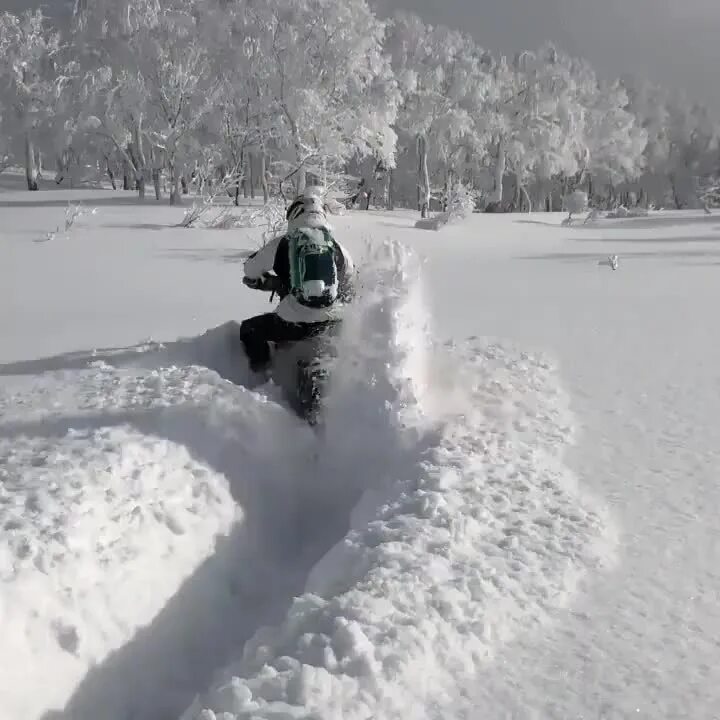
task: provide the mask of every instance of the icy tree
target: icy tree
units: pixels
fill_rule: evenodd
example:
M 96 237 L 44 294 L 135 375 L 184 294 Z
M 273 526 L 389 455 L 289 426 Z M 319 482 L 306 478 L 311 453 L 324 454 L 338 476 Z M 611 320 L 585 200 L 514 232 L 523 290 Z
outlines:
M 153 0 L 128 0 L 113 9 L 101 3 L 85 9 L 79 25 L 86 31 L 100 34 L 91 36 L 98 48 L 99 66 L 90 70 L 85 77 L 84 92 L 86 102 L 85 127 L 112 142 L 134 175 L 140 196 L 144 198 L 146 182 L 151 169 L 155 180 L 156 194 L 159 195 L 159 173 L 164 166 L 170 179 L 170 203 L 179 202 L 181 166 L 185 158 L 184 153 L 206 113 L 214 109 L 220 85 L 212 70 L 207 45 L 198 29 L 198 14 L 193 3 L 167 2 L 161 4 Z
M 259 30 L 259 53 L 270 61 L 258 70 L 258 79 L 267 94 L 266 101 L 279 117 L 277 145 L 288 150 L 288 179 L 292 178 L 298 191 L 304 187 L 309 169 L 321 176 L 330 170 L 339 167 L 353 155 L 375 154 L 392 163 L 396 138 L 392 125 L 395 119 L 399 97 L 389 64 L 382 52 L 384 24 L 375 17 L 364 0 L 351 0 L 341 3 L 330 0 L 273 0 L 268 3 L 247 8 Z
M 669 136 L 670 140 L 668 177 L 670 182 L 673 200 L 677 208 L 686 207 L 698 207 L 701 203 L 699 196 L 701 183 L 709 177 L 716 176 L 719 170 L 718 146 L 720 135 L 720 126 L 709 115 L 706 109 L 696 104 L 689 103 L 681 96 L 677 102 L 670 106 Z
M 534 182 L 538 201 L 552 191 L 552 182 L 557 176 L 566 177 L 577 172 L 580 150 L 583 109 L 578 97 L 576 84 L 569 61 L 552 46 L 546 46 L 537 53 L 523 53 L 516 58 L 513 65 L 513 82 L 509 100 L 505 104 L 506 124 L 505 149 L 508 167 L 514 174 L 516 181 L 516 196 L 523 196 L 528 209 L 532 209 L 532 202 L 527 187 Z M 520 198 L 516 197 L 515 204 L 520 204 Z
M 253 196 L 258 179 L 262 188 L 264 203 L 270 199 L 268 159 L 285 136 L 283 116 L 276 104 L 273 84 L 274 60 L 268 52 L 270 40 L 267 34 L 266 12 L 256 12 L 251 4 L 238 1 L 220 7 L 206 22 L 206 32 L 215 50 L 213 60 L 215 73 L 223 79 L 218 106 L 213 113 L 206 118 L 208 141 L 202 145 L 206 151 L 213 142 L 215 151 L 213 164 L 223 177 L 234 175 L 234 192 L 237 205 L 241 188 L 245 196 Z M 229 66 L 233 72 L 226 72 Z
M 577 97 L 575 84 L 567 59 L 550 45 L 535 53 L 520 53 L 510 64 L 504 57 L 493 66 L 493 82 L 487 108 L 487 118 L 492 137 L 491 163 L 494 177 L 490 206 L 500 208 L 524 206 L 531 210 L 534 202 L 528 189 L 532 184 L 538 202 L 551 195 L 555 178 L 574 173 L 577 167 L 579 132 L 582 109 Z M 515 195 L 510 204 L 504 201 L 505 186 L 504 179 L 508 174 L 514 179 Z
M 190 172 L 201 195 L 212 194 L 216 180 L 237 202 L 260 187 L 267 203 L 272 188 L 301 190 L 307 181 L 324 186 L 360 182 L 365 208 L 379 192 L 390 206 L 393 193 L 428 214 L 432 200 L 445 210 L 456 188 L 462 186 L 492 209 L 560 208 L 560 200 L 579 188 L 588 193 L 592 203 L 616 205 L 636 196 L 682 207 L 700 204 L 699 196 L 718 184 L 720 163 L 718 123 L 708 110 L 676 94 L 636 81 L 599 82 L 590 65 L 551 46 L 497 60 L 461 32 L 427 25 L 417 16 L 401 12 L 388 22 L 379 20 L 364 0 L 75 0 L 73 31 L 62 39 L 44 27 L 40 13 L 0 19 L 0 168 L 24 154 L 29 187 L 36 187 L 39 148 L 57 153 L 57 181 L 72 175 L 70 168 L 93 164 L 115 183 L 114 168 L 122 164 L 126 188 L 133 182 L 142 197 L 151 176 L 158 198 L 167 179 L 172 203 L 187 189 Z
M 580 179 L 586 187 L 591 198 L 595 184 L 603 184 L 611 187 L 636 179 L 641 174 L 645 161 L 643 153 L 647 145 L 648 135 L 638 122 L 637 118 L 628 110 L 628 96 L 621 83 L 599 84 L 590 69 L 585 66 L 583 75 L 586 81 L 581 85 L 581 100 L 584 106 L 582 134 L 583 152 L 580 162 Z
M 418 207 L 423 217 L 427 216 L 430 204 L 431 190 L 429 159 L 434 151 L 435 158 L 452 174 L 457 174 L 461 158 L 466 159 L 483 150 L 488 138 L 482 111 L 491 78 L 486 67 L 486 55 L 466 36 L 443 27 L 426 26 L 416 15 L 398 12 L 392 23 L 387 43 L 394 69 L 403 97 L 398 124 L 402 131 L 416 142 Z M 446 192 L 452 181 L 446 178 Z M 435 147 L 430 147 L 430 138 L 435 142 Z
M 622 82 L 629 99 L 628 110 L 634 114 L 647 135 L 647 143 L 644 153 L 645 171 L 640 181 L 643 192 L 659 204 L 672 203 L 677 208 L 701 204 L 698 197 L 700 185 L 706 184 L 713 176 L 717 176 L 720 159 L 718 155 L 718 138 L 720 130 L 717 120 L 711 116 L 705 108 L 691 102 L 680 92 L 672 93 L 652 84 L 625 77 Z
M 36 137 L 53 113 L 58 96 L 63 91 L 58 76 L 59 35 L 45 28 L 42 12 L 27 13 L 20 17 L 7 13 L 0 15 L 0 96 L 3 108 L 3 134 L 24 145 L 24 160 L 28 190 L 38 190 L 37 178 L 40 162 L 39 151 L 36 145 Z
M 213 110 L 219 96 L 220 83 L 212 75 L 207 48 L 195 39 L 197 31 L 195 20 L 188 10 L 177 8 L 168 8 L 160 12 L 142 26 L 136 38 L 136 45 L 149 69 L 144 75 L 147 94 L 147 133 L 154 151 L 163 153 L 170 182 L 170 204 L 179 203 L 180 189 L 180 164 L 183 159 L 183 153 L 192 134 L 207 113 Z

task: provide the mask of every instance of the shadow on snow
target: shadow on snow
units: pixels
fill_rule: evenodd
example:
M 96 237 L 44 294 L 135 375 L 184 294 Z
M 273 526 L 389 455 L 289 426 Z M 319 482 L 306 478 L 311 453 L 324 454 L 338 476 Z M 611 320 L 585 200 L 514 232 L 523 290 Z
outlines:
M 105 348 L 65 353 L 38 359 L 0 364 L 0 376 L 34 375 L 65 370 L 88 369 L 94 363 L 104 363 L 116 367 L 154 369 L 176 365 L 199 365 L 214 371 L 223 378 L 237 385 L 253 387 L 254 383 L 249 371 L 239 337 L 239 323 L 231 321 L 208 331 L 199 337 L 183 339 L 167 343 L 145 343 L 122 348 Z

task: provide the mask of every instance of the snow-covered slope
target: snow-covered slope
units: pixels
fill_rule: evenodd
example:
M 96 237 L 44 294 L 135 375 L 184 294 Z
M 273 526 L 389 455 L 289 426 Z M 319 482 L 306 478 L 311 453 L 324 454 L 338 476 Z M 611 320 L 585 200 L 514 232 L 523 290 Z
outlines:
M 0 374 L 0 660 L 0 718 L 65 718 L 422 718 L 711 717 L 717 696 L 715 632 L 715 486 L 718 346 L 708 326 L 720 295 L 713 264 L 720 232 L 712 217 L 675 213 L 564 229 L 559 216 L 478 216 L 437 233 L 413 230 L 410 213 L 353 213 L 334 222 L 365 270 L 361 296 L 346 324 L 327 409 L 328 425 L 320 437 L 286 411 L 272 386 L 250 389 L 234 320 L 268 309 L 267 298 L 241 287 L 241 261 L 258 241 L 254 233 L 178 230 L 179 211 L 148 203 L 143 209 L 102 192 L 85 193 L 98 214 L 82 218 L 68 235 L 41 242 L 69 199 L 63 191 L 41 196 L 3 195 Z M 617 273 L 599 263 L 612 251 L 621 257 Z

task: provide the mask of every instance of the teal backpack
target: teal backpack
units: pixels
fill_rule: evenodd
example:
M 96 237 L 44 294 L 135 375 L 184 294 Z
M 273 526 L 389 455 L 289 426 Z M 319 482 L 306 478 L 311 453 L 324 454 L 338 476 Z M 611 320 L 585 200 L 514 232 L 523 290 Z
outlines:
M 337 255 L 341 252 L 330 232 L 323 228 L 297 228 L 288 234 L 288 244 L 290 279 L 290 293 L 303 305 L 316 308 L 330 307 L 338 297 L 339 281 Z

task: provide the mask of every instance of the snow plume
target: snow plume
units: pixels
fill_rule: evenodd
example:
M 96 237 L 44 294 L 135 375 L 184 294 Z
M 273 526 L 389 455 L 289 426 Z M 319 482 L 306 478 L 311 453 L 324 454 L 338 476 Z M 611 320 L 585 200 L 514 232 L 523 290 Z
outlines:
M 462 348 L 431 349 L 424 323 L 416 262 L 401 247 L 386 246 L 365 279 L 357 309 L 347 321 L 327 410 L 328 423 L 318 456 L 318 474 L 328 493 L 355 493 L 359 499 L 347 533 L 310 572 L 303 595 L 296 598 L 281 625 L 262 628 L 246 645 L 241 659 L 224 672 L 211 691 L 185 712 L 183 720 L 279 719 L 410 720 L 438 717 L 460 699 L 503 645 L 521 633 L 550 621 L 570 599 L 583 575 L 613 558 L 610 526 L 601 509 L 581 494 L 561 455 L 572 434 L 572 420 L 552 366 L 544 359 L 476 341 Z M 440 388 L 425 382 L 440 375 Z
M 397 435 L 406 424 L 417 424 L 422 421 L 422 399 L 426 374 L 425 363 L 430 348 L 430 336 L 423 299 L 419 261 L 409 250 L 396 243 L 388 243 L 367 250 L 367 256 L 361 264 L 365 269 L 361 276 L 357 302 L 350 307 L 339 343 L 331 390 L 326 405 L 327 427 L 333 441 L 342 441 L 359 423 L 375 435 Z M 354 442 L 353 447 L 364 444 Z

